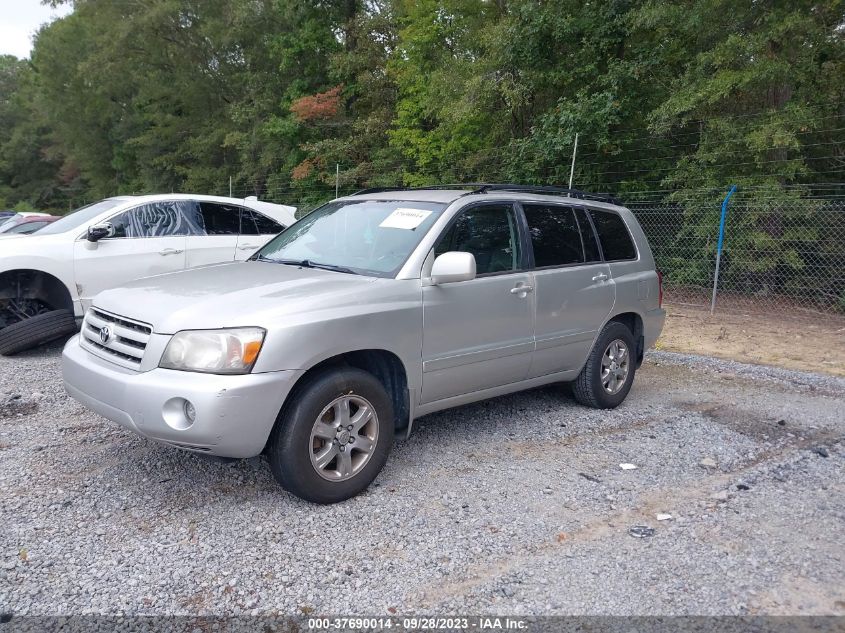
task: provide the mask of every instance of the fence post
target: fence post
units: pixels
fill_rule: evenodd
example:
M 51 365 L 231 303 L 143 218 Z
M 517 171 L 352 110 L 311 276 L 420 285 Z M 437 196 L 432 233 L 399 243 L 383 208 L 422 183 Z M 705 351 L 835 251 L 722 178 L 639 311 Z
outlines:
M 725 227 L 729 201 L 732 196 L 737 189 L 737 185 L 731 185 L 730 189 L 723 201 L 721 207 L 721 214 L 718 240 L 717 245 L 716 263 L 712 293 L 710 314 L 714 315 L 717 293 L 718 281 L 719 277 L 721 256 L 723 245 Z
M 339 198 L 339 165 L 340 164 L 336 163 L 336 173 L 335 194 L 335 198 Z

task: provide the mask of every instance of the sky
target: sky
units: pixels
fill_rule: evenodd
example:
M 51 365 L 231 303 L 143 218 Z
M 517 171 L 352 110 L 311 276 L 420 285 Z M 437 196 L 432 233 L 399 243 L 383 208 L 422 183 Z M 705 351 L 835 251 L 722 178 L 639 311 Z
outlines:
M 60 5 L 58 9 L 53 9 L 48 5 L 41 4 L 40 0 L 0 0 L 0 54 L 11 54 L 20 58 L 29 57 L 32 46 L 32 37 L 41 24 L 71 12 L 71 7 L 67 4 Z

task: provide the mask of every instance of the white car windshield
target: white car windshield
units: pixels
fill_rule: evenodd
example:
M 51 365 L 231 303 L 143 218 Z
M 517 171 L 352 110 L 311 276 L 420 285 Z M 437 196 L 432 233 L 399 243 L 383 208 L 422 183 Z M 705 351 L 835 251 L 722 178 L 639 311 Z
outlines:
M 447 205 L 441 203 L 412 201 L 355 200 L 332 202 L 312 212 L 268 243 L 252 259 L 307 267 L 322 268 L 343 272 L 386 277 L 395 275 Z
M 66 215 L 60 219 L 36 231 L 37 235 L 52 234 L 58 234 L 77 229 L 100 214 L 118 206 L 126 203 L 126 199 L 106 199 L 101 201 L 82 207 Z

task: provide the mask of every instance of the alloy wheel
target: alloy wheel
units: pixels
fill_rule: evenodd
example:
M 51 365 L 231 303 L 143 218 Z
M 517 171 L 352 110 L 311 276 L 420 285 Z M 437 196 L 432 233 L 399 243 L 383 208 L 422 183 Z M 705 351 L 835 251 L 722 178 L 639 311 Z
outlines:
M 324 408 L 314 423 L 310 436 L 311 464 L 322 478 L 335 482 L 347 480 L 360 472 L 369 461 L 376 446 L 378 438 L 378 418 L 374 407 L 368 400 L 356 395 L 345 395 L 337 398 Z
M 624 341 L 620 339 L 615 339 L 607 346 L 602 357 L 601 368 L 601 380 L 604 390 L 611 395 L 618 393 L 624 386 L 628 377 L 630 365 L 629 363 L 630 357 L 628 347 Z

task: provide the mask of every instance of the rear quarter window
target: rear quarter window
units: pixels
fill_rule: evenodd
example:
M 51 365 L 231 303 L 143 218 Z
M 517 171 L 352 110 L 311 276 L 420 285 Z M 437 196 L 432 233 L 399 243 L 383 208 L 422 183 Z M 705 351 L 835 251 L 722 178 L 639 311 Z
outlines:
M 601 244 L 605 261 L 633 260 L 637 258 L 637 251 L 624 220 L 616 212 L 590 209 L 589 213 L 592 219 Z

